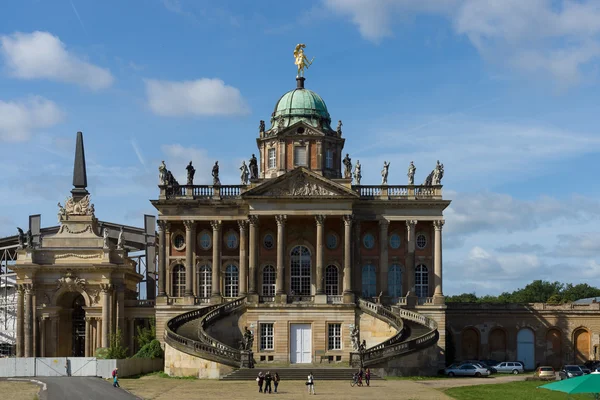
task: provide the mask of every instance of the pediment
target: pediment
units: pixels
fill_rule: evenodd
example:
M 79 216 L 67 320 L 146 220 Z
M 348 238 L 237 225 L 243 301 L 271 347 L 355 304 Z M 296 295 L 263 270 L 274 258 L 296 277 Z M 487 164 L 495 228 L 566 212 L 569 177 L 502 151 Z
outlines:
M 342 198 L 354 198 L 359 197 L 357 193 L 346 187 L 321 176 L 304 168 L 298 168 L 279 177 L 266 182 L 244 193 L 243 197 L 249 198 L 256 197 L 274 197 L 297 198 Z

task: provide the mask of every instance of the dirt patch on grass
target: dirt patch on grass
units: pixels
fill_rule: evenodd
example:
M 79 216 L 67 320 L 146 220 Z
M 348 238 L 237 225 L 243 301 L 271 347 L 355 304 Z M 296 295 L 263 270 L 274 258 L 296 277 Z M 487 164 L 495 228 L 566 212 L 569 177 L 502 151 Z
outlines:
M 120 379 L 120 385 L 142 399 L 153 400 L 167 400 L 216 399 L 237 400 L 264 399 L 264 393 L 258 393 L 258 387 L 255 381 L 246 381 L 189 380 L 162 378 L 155 375 L 143 377 L 139 379 Z M 317 396 L 332 400 L 385 399 L 446 400 L 451 398 L 438 390 L 410 381 L 387 381 L 381 380 L 373 381 L 370 387 L 350 387 L 350 380 L 345 381 L 315 381 L 315 389 Z M 303 381 L 281 381 L 279 388 L 278 399 L 298 399 L 309 398 L 306 387 Z

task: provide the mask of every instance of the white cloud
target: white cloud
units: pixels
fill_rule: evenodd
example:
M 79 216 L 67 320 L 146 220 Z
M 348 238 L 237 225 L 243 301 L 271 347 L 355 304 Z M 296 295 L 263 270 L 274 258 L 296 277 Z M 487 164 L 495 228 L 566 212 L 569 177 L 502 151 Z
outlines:
M 9 141 L 14 142 L 27 140 L 35 130 L 48 128 L 57 124 L 63 120 L 64 114 L 54 102 L 39 96 L 35 96 L 21 101 L 13 101 L 5 102 L 0 100 L 0 141 Z
M 594 0 L 583 1 L 553 0 L 413 0 L 323 0 L 325 5 L 336 13 L 349 17 L 366 39 L 376 42 L 387 36 L 391 36 L 393 24 L 421 14 L 443 15 L 451 21 L 457 34 L 465 35 L 484 57 L 506 66 L 534 75 L 542 74 L 550 77 L 560 86 L 570 85 L 581 81 L 583 70 L 600 56 L 600 3 Z
M 172 117 L 189 115 L 202 116 L 226 116 L 245 115 L 249 113 L 249 108 L 238 89 L 227 85 L 221 79 L 213 79 L 203 78 L 192 81 L 165 81 L 149 79 L 145 81 L 147 98 L 149 106 L 153 112 L 159 115 Z
M 103 89 L 112 85 L 114 79 L 109 70 L 92 64 L 82 59 L 73 53 L 67 50 L 66 46 L 58 37 L 46 32 L 35 31 L 31 33 L 22 33 L 18 32 L 11 35 L 0 36 L 0 52 L 5 60 L 7 69 L 12 76 L 23 79 L 47 79 L 60 82 L 73 83 L 94 90 Z
M 574 257 L 582 258 L 589 257 L 596 257 L 600 255 L 600 232 L 580 232 L 582 233 L 568 234 L 561 234 L 557 235 L 558 243 L 555 249 L 552 253 L 552 256 L 557 257 L 569 258 Z

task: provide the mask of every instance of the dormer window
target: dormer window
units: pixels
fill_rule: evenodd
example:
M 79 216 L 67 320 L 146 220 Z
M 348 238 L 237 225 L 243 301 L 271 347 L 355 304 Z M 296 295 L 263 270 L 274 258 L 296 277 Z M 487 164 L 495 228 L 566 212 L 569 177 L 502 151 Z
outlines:
M 268 167 L 269 169 L 273 169 L 276 168 L 276 149 L 274 148 L 269 148 L 268 151 Z
M 295 146 L 294 149 L 294 165 L 297 166 L 302 166 L 307 167 L 307 150 L 306 146 Z
M 333 167 L 333 150 L 329 149 L 326 152 L 326 157 L 325 164 L 327 169 L 332 169 Z

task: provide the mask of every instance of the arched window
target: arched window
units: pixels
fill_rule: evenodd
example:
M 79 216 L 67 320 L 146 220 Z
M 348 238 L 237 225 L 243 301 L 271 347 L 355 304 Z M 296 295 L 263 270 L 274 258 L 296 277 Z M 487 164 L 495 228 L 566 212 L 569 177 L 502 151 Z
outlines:
M 239 292 L 239 274 L 237 266 L 231 264 L 226 267 L 225 276 L 225 293 L 224 297 L 232 298 L 233 297 L 237 297 Z
M 388 271 L 388 295 L 393 298 L 402 297 L 402 272 L 400 264 L 392 264 Z
M 271 265 L 267 265 L 263 268 L 262 283 L 262 295 L 265 296 L 271 296 L 269 297 L 275 296 L 275 292 L 276 276 L 275 268 Z
M 309 249 L 304 246 L 295 246 L 291 252 L 291 272 L 290 276 L 291 280 L 291 290 L 293 295 L 311 295 L 311 254 Z
M 198 297 L 203 298 L 208 298 L 211 296 L 212 282 L 212 270 L 209 264 L 204 264 L 197 267 Z
M 185 268 L 182 264 L 178 264 L 173 267 L 172 274 L 172 286 L 171 297 L 183 297 L 185 289 L 186 273 Z
M 376 296 L 376 275 L 375 268 L 372 264 L 368 264 L 362 267 L 362 296 L 367 298 Z
M 326 295 L 334 296 L 339 295 L 338 272 L 338 268 L 334 265 L 328 265 L 325 271 L 325 291 Z
M 429 289 L 428 269 L 425 265 L 421 264 L 416 267 L 415 274 L 415 289 L 417 297 L 421 298 L 428 297 Z

